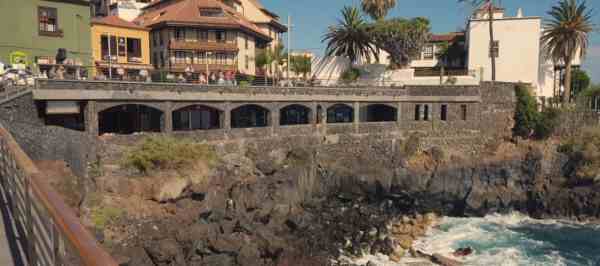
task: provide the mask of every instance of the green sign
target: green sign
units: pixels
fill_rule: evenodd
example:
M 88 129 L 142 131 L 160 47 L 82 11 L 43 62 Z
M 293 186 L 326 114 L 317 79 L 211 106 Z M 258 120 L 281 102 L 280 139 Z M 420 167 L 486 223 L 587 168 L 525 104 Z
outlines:
M 13 65 L 14 65 L 20 64 L 27 65 L 28 60 L 27 59 L 28 57 L 26 53 L 24 52 L 19 51 L 15 51 L 9 54 L 9 63 Z

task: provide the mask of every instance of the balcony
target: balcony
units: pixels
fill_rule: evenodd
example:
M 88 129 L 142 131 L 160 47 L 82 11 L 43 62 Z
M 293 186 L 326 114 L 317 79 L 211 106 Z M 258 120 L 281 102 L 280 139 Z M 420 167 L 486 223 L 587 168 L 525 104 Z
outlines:
M 170 70 L 170 71 L 177 72 L 185 72 L 186 68 L 188 67 L 192 67 L 194 73 L 206 72 L 207 66 L 206 64 L 172 64 Z M 233 65 L 221 64 L 208 64 L 208 68 L 209 72 L 220 71 L 232 71 L 236 72 L 237 70 L 237 65 L 231 64 Z
M 188 50 L 201 51 L 224 52 L 236 52 L 239 50 L 236 43 L 226 42 L 213 42 L 199 41 L 195 42 L 193 41 L 175 40 L 171 40 L 169 45 L 169 49 L 176 50 Z

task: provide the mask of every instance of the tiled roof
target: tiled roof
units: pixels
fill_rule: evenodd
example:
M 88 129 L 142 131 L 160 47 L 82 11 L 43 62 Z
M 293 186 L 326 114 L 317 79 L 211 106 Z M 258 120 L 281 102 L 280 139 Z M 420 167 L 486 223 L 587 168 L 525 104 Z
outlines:
M 462 32 L 451 32 L 453 33 L 441 34 L 432 34 L 430 40 L 432 42 L 449 42 L 453 41 L 457 38 L 459 37 L 463 37 L 466 35 Z
M 133 22 L 135 22 L 146 27 L 152 27 L 159 24 L 164 23 L 199 25 L 211 27 L 238 28 L 251 33 L 263 39 L 270 40 L 271 38 L 264 33 L 253 23 L 247 20 L 244 16 L 228 6 L 217 0 L 182 0 L 178 1 L 166 1 L 164 6 L 152 9 L 148 9 Z M 225 16 L 217 17 L 201 16 L 200 9 L 222 9 Z
M 144 27 L 128 21 L 122 19 L 117 16 L 108 16 L 106 17 L 102 17 L 92 18 L 91 23 L 94 24 L 111 26 L 118 27 L 134 29 L 143 30 L 148 30 L 148 29 Z

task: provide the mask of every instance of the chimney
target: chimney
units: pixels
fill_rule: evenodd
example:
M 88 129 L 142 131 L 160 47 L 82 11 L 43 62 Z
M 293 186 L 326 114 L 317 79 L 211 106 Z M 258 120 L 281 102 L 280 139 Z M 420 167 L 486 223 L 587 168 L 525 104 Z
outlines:
M 522 18 L 523 16 L 523 12 L 522 8 L 518 8 L 516 17 L 518 18 Z

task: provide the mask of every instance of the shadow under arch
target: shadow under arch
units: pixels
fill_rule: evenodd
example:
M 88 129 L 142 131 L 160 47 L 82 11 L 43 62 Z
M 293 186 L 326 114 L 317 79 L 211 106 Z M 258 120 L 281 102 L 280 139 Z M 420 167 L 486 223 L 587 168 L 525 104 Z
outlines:
M 223 127 L 223 111 L 216 108 L 200 104 L 192 104 L 173 111 L 172 115 L 173 119 L 173 130 L 176 131 L 204 130 L 211 129 L 218 129 Z
M 112 107 L 99 112 L 98 117 L 98 127 L 100 135 L 107 133 L 122 134 L 131 134 L 137 132 L 160 132 L 164 114 L 161 110 L 148 106 L 140 104 L 125 104 Z
M 270 125 L 270 111 L 262 106 L 254 104 L 246 104 L 231 110 L 231 128 L 243 128 L 262 127 L 266 127 Z

